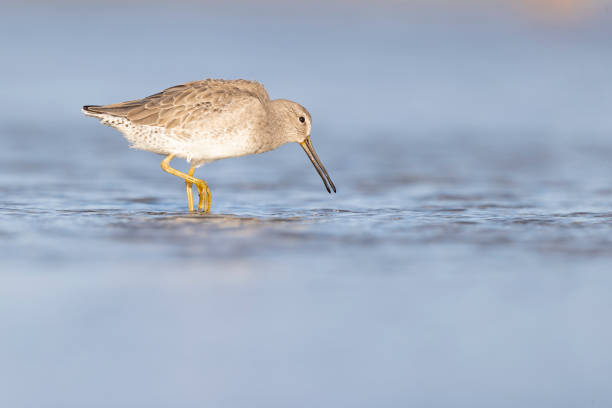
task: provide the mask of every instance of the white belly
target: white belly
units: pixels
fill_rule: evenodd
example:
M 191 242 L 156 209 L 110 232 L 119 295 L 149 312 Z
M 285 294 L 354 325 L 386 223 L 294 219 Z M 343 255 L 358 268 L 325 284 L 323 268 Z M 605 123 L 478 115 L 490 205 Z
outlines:
M 241 156 L 260 152 L 260 147 L 255 138 L 253 130 L 248 128 L 220 129 L 215 132 L 194 132 L 178 131 L 157 126 L 141 125 L 133 125 L 129 120 L 109 115 L 98 116 L 103 124 L 113 127 L 121 132 L 130 143 L 132 148 L 143 150 L 165 155 L 172 154 L 198 165 L 225 158 Z

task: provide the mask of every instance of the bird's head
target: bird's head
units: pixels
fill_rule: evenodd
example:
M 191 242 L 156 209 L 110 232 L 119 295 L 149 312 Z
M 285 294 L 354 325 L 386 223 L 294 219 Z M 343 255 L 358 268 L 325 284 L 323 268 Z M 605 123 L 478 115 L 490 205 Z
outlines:
M 336 192 L 336 188 L 319 158 L 310 140 L 310 135 L 312 124 L 312 119 L 310 114 L 304 107 L 297 103 L 288 100 L 278 99 L 271 102 L 281 129 L 281 136 L 283 139 L 283 143 L 291 142 L 295 142 L 300 144 L 304 150 L 323 181 L 328 192 Z

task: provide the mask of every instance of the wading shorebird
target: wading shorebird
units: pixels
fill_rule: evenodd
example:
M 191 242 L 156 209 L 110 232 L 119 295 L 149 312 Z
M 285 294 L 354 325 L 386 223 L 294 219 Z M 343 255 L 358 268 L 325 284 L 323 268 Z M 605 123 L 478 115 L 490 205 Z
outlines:
M 309 112 L 297 103 L 282 99 L 270 100 L 264 86 L 255 81 L 208 79 L 178 85 L 142 99 L 102 106 L 92 105 L 83 106 L 82 110 L 85 114 L 99 119 L 102 124 L 110 126 L 120 131 L 134 148 L 148 151 L 166 156 L 160 164 L 163 170 L 185 180 L 189 211 L 193 211 L 192 184 L 196 185 L 199 195 L 198 211 L 202 211 L 205 194 L 207 203 L 203 211 L 210 212 L 211 196 L 207 183 L 193 176 L 195 169 L 206 163 L 221 159 L 261 153 L 272 150 L 288 142 L 295 142 L 301 145 L 323 181 L 328 192 L 336 192 L 336 188 L 314 149 L 310 139 L 312 121 Z M 187 174 L 170 167 L 170 161 L 176 157 L 186 159 L 190 166 Z

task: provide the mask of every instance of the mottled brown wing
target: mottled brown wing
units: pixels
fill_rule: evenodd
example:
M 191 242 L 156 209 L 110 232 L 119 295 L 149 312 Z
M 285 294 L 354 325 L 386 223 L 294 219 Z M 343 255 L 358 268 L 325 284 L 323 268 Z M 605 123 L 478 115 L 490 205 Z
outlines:
M 218 115 L 230 109 L 235 109 L 238 104 L 251 100 L 256 99 L 265 107 L 269 102 L 269 98 L 264 86 L 254 81 L 240 80 L 218 80 L 208 79 L 178 85 L 142 99 L 103 106 L 88 106 L 88 110 L 92 112 L 112 115 L 129 119 L 132 123 L 141 125 L 160 126 L 170 129 L 175 127 L 190 128 L 189 123 L 196 118 L 200 125 L 209 116 Z

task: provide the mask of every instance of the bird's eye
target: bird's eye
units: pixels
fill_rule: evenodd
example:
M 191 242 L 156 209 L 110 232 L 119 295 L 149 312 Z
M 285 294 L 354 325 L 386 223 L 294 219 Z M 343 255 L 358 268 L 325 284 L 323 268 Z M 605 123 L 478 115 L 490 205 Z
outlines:
M 299 116 L 299 121 L 303 123 L 305 122 L 305 119 L 302 115 L 300 118 Z

